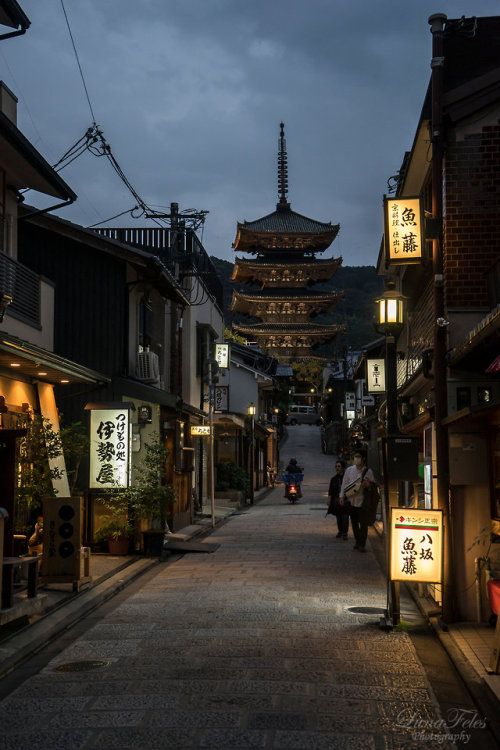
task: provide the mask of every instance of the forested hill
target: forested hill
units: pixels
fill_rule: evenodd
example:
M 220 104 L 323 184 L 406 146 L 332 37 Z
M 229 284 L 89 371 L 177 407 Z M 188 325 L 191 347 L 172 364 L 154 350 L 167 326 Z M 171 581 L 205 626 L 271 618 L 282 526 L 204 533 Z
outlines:
M 338 340 L 338 344 L 344 344 L 356 351 L 379 336 L 373 328 L 373 319 L 375 312 L 374 300 L 383 288 L 382 279 L 376 275 L 375 266 L 342 266 L 330 281 L 312 288 L 318 291 L 343 290 L 345 295 L 344 300 L 340 302 L 327 314 L 315 319 L 317 323 L 344 323 L 347 327 L 347 332 L 343 341 Z M 229 327 L 234 317 L 229 308 L 234 287 L 245 288 L 249 291 L 253 288 L 236 285 L 230 280 L 233 268 L 233 263 L 211 256 L 213 262 L 224 286 L 224 317 Z M 244 320 L 239 315 L 237 320 Z

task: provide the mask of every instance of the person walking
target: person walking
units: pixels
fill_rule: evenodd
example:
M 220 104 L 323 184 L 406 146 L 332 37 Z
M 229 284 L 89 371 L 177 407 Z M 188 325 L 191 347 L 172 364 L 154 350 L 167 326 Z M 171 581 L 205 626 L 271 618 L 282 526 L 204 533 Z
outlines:
M 353 458 L 354 464 L 348 467 L 345 471 L 342 482 L 339 498 L 341 502 L 348 504 L 349 513 L 351 518 L 351 525 L 355 540 L 354 549 L 365 553 L 365 548 L 368 530 L 368 524 L 362 510 L 362 506 L 364 497 L 364 489 L 369 487 L 371 482 L 376 483 L 372 470 L 366 466 L 366 455 L 361 451 L 355 451 Z
M 336 474 L 331 478 L 328 493 L 330 499 L 327 514 L 331 514 L 336 515 L 338 531 L 336 537 L 344 540 L 348 540 L 349 518 L 349 511 L 346 503 L 340 501 L 340 492 L 345 469 L 345 461 L 338 459 L 335 464 Z

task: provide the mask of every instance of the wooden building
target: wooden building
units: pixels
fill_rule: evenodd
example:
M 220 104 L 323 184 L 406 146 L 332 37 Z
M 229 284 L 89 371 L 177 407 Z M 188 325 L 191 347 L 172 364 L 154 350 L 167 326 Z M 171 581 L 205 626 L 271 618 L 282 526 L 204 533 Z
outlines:
M 236 237 L 233 245 L 234 251 L 250 253 L 256 258 L 236 259 L 232 277 L 234 281 L 252 285 L 252 292 L 234 291 L 231 308 L 234 312 L 260 319 L 260 323 L 234 324 L 234 329 L 249 340 L 256 341 L 266 353 L 282 361 L 287 361 L 315 357 L 318 347 L 332 340 L 345 327 L 337 325 L 313 323 L 310 319 L 331 309 L 343 295 L 337 292 L 315 292 L 311 287 L 332 277 L 342 262 L 342 258 L 317 259 L 316 254 L 326 251 L 338 234 L 339 226 L 310 219 L 292 210 L 288 201 L 287 156 L 283 122 L 280 124 L 278 171 L 279 200 L 275 212 L 254 221 L 238 223 Z

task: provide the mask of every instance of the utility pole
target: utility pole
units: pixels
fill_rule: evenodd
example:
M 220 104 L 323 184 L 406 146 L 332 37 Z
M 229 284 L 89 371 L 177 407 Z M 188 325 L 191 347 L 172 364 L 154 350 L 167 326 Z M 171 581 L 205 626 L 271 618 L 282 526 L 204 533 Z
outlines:
M 438 229 L 432 241 L 433 285 L 433 319 L 434 325 L 433 342 L 436 456 L 437 474 L 436 481 L 438 506 L 443 512 L 445 542 L 444 547 L 444 572 L 442 590 L 442 617 L 445 622 L 451 622 L 454 618 L 452 572 L 452 517 L 449 487 L 449 468 L 448 433 L 443 421 L 447 414 L 447 334 L 446 325 L 439 325 L 437 321 L 446 319 L 445 310 L 443 247 L 443 171 L 444 149 L 443 114 L 444 65 L 444 25 L 447 19 L 447 15 L 438 13 L 430 16 L 428 20 L 431 27 L 432 39 L 431 83 L 432 89 L 432 113 L 431 130 L 432 152 L 432 216 Z
M 212 527 L 215 528 L 215 487 L 214 464 L 214 390 L 213 375 L 214 361 L 209 359 L 208 366 L 209 407 L 209 425 L 210 429 L 209 442 L 209 471 L 210 477 L 209 488 L 211 512 L 211 519 Z

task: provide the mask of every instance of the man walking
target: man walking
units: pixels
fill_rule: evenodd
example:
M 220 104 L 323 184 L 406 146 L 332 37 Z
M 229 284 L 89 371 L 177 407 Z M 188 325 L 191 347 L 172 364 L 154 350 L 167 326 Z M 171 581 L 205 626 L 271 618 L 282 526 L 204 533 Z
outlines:
M 370 482 L 376 482 L 372 470 L 366 467 L 366 457 L 364 453 L 360 451 L 356 451 L 353 456 L 354 463 L 345 470 L 339 497 L 340 502 L 344 504 L 348 507 L 351 518 L 351 524 L 355 540 L 354 549 L 365 553 L 365 548 L 368 530 L 368 524 L 362 511 L 362 507 L 364 496 L 364 489 L 370 486 Z

